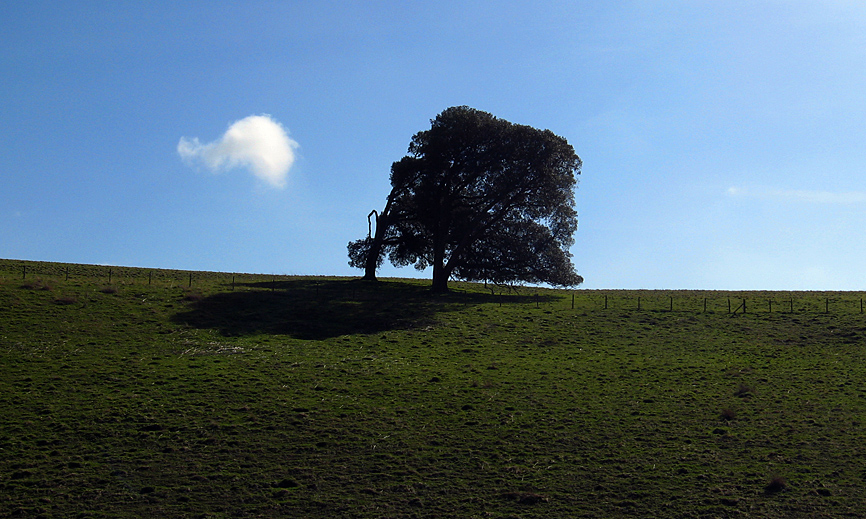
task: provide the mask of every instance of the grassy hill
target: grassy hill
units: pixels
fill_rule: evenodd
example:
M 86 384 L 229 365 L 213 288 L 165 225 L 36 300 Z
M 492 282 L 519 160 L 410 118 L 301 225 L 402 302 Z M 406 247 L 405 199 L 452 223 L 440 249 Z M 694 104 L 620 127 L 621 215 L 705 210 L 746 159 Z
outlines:
M 376 285 L 348 279 L 283 277 L 3 261 L 0 269 L 0 516 L 42 517 L 522 517 L 861 517 L 866 515 L 866 473 L 862 461 L 866 421 L 866 322 L 859 293 L 764 293 L 524 290 L 503 294 L 476 284 L 455 284 L 452 294 L 431 296 L 424 281 L 387 280 Z

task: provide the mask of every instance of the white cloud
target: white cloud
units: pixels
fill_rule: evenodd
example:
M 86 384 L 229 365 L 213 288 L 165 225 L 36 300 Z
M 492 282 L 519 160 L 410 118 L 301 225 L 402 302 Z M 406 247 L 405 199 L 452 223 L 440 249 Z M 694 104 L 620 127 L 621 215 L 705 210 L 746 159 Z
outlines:
M 813 203 L 820 204 L 849 205 L 866 203 L 866 192 L 860 191 L 838 192 L 811 190 L 783 190 L 761 189 L 758 190 L 735 187 L 731 187 L 727 189 L 728 195 L 732 196 L 789 201 Z
M 291 139 L 282 125 L 266 114 L 246 117 L 231 124 L 223 136 L 214 142 L 203 144 L 196 138 L 181 137 L 176 150 L 186 163 L 200 163 L 212 171 L 220 171 L 238 168 L 246 168 L 257 177 L 274 187 L 281 188 L 286 186 L 289 171 L 295 159 L 295 150 L 299 147 L 298 143 Z

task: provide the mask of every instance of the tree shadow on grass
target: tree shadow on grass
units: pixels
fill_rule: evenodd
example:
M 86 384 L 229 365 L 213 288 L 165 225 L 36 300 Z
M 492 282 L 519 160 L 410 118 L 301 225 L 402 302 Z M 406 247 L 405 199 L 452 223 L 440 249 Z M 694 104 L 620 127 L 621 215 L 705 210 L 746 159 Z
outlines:
M 368 282 L 357 280 L 320 280 L 306 278 L 284 281 L 238 284 L 229 292 L 222 292 L 191 302 L 189 310 L 177 314 L 172 318 L 173 322 L 198 328 L 217 329 L 225 336 L 239 336 L 259 334 L 281 334 L 307 340 L 320 340 L 349 334 L 370 334 L 388 330 L 422 328 L 436 324 L 437 314 L 456 310 L 479 304 L 501 301 L 491 294 L 453 291 L 447 294 L 432 294 L 427 286 L 415 283 L 390 281 Z M 529 302 L 529 296 L 508 296 L 510 302 L 525 298 Z

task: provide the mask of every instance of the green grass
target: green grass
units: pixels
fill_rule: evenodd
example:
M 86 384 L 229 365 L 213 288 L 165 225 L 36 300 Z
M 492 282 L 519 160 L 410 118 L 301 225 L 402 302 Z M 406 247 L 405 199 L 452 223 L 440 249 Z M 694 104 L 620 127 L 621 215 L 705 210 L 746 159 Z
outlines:
M 860 313 L 860 293 L 762 293 L 524 290 L 502 296 L 477 285 L 457 284 L 450 295 L 429 295 L 426 281 L 393 280 L 372 284 L 346 279 L 237 275 L 189 272 L 131 269 L 104 267 L 32 263 L 25 279 L 21 261 L 0 262 L 0 516 L 45 517 L 276 517 L 860 517 L 866 515 L 866 473 L 862 461 L 866 415 L 866 317 Z M 727 299 L 736 307 L 747 298 L 747 313 L 728 314 Z

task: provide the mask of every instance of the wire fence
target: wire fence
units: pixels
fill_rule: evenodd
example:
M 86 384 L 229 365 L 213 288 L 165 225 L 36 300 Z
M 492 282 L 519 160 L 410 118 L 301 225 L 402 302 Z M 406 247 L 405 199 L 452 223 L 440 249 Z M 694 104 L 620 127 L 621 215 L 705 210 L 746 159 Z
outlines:
M 734 315 L 788 313 L 863 314 L 866 309 L 866 292 L 756 291 L 646 290 L 560 290 L 523 287 L 516 290 L 485 287 L 471 283 L 452 283 L 455 292 L 474 295 L 472 301 L 479 302 L 479 298 L 502 304 L 531 304 L 538 308 L 583 311 L 710 313 Z M 221 290 L 259 290 L 303 292 L 308 297 L 362 301 L 401 297 L 399 289 L 386 284 L 358 286 L 346 278 L 306 277 L 284 275 L 196 271 L 11 260 L 0 260 L 0 279 L 25 283 L 47 279 L 72 283 L 95 283 L 118 286 L 141 285 L 172 288 L 217 288 Z
M 866 307 L 866 294 L 859 292 L 766 291 L 703 291 L 681 290 L 671 291 L 657 290 L 625 291 L 615 290 L 613 291 L 579 291 L 571 296 L 571 308 L 578 310 L 604 310 L 699 313 L 722 313 L 732 315 L 763 313 L 830 313 L 863 314 Z
M 17 279 L 23 282 L 45 279 L 60 280 L 71 282 L 103 283 L 109 285 L 144 285 L 178 287 L 211 286 L 215 284 L 230 286 L 233 288 L 248 287 L 254 284 L 275 283 L 291 276 L 243 273 L 209 272 L 166 269 L 152 269 L 137 267 L 126 267 L 9 260 L 0 260 L 0 277 L 9 280 Z

